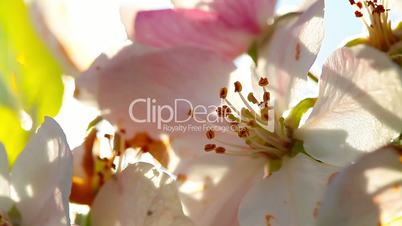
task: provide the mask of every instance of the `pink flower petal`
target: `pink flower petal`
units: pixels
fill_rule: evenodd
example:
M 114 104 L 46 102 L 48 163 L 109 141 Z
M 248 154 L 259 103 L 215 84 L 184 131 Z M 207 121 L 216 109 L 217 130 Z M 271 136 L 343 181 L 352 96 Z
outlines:
M 146 101 L 153 106 L 166 106 L 173 107 L 173 114 L 166 107 L 157 118 L 165 120 L 176 116 L 178 120 L 185 120 L 190 118 L 189 111 L 197 105 L 207 106 L 219 104 L 219 89 L 226 85 L 228 74 L 234 69 L 233 65 L 208 51 L 185 47 L 161 50 L 152 50 L 146 51 L 138 50 L 137 46 L 133 45 L 122 49 L 117 55 L 110 59 L 101 56 L 90 69 L 78 79 L 77 86 L 81 97 L 90 96 L 99 106 L 101 110 L 105 112 L 105 117 L 120 128 L 125 129 L 128 137 L 133 137 L 136 133 L 145 132 L 156 138 L 162 133 L 172 134 L 164 129 L 162 122 L 158 127 L 158 120 L 152 120 L 152 112 L 159 113 L 147 107 Z M 177 125 L 174 118 L 163 124 L 172 126 Z M 176 99 L 177 106 L 174 111 Z M 189 123 L 181 123 L 185 126 Z M 215 109 L 207 108 L 214 111 Z M 191 120 L 190 122 L 197 123 Z
M 232 58 L 246 51 L 249 47 L 253 38 L 256 34 L 255 25 L 251 28 L 246 25 L 242 26 L 237 26 L 240 24 L 233 24 L 229 23 L 222 17 L 218 13 L 205 11 L 197 9 L 177 9 L 173 10 L 167 10 L 145 11 L 138 13 L 135 25 L 135 40 L 142 43 L 157 47 L 163 48 L 175 46 L 190 46 L 207 49 L 215 51 L 224 56 Z
M 222 20 L 228 24 L 239 29 L 247 30 L 252 33 L 260 33 L 263 27 L 267 25 L 269 21 L 268 20 L 273 17 L 276 4 L 276 0 L 216 0 L 211 3 L 211 10 L 218 13 Z

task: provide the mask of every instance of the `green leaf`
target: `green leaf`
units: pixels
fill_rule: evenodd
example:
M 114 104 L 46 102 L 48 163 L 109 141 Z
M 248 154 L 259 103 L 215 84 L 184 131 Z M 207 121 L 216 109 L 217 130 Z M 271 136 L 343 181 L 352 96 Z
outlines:
M 62 102 L 63 90 L 63 85 L 61 77 L 62 72 L 61 68 L 37 34 L 31 22 L 27 8 L 22 0 L 0 0 L 0 81 L 0 108 L 1 106 L 0 115 L 2 123 L 0 129 L 0 141 L 4 143 L 12 162 L 17 154 L 22 151 L 26 141 L 28 132 L 22 130 L 20 115 L 23 110 L 32 118 L 33 124 L 33 132 L 37 125 L 43 122 L 45 116 L 55 116 L 60 108 Z
M 29 136 L 29 132 L 28 132 L 23 129 L 22 130 L 19 114 L 9 108 L 0 106 L 0 141 L 4 144 L 9 159 L 10 165 L 15 161 L 19 153 L 22 151 Z
M 315 104 L 317 100 L 317 98 L 306 98 L 298 103 L 291 111 L 288 117 L 286 118 L 285 123 L 286 127 L 290 128 L 291 129 L 296 129 L 299 127 L 300 121 L 302 117 L 307 111 L 308 109 L 312 108 Z

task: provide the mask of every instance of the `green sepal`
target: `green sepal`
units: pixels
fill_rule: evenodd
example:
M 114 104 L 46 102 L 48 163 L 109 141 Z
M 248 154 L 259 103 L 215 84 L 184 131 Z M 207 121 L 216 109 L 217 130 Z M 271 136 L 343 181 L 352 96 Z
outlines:
M 271 174 L 280 170 L 282 166 L 282 159 L 268 159 L 268 162 L 266 163 L 267 171 Z
M 73 222 L 77 225 L 84 226 L 91 226 L 91 219 L 90 214 L 91 216 L 90 212 L 87 214 L 77 214 L 75 220 L 75 222 Z
M 313 82 L 318 83 L 319 81 L 318 77 L 316 77 L 313 73 L 309 72 L 308 71 L 307 77 L 308 75 L 308 79 L 309 77 Z
M 397 145 L 401 145 L 402 147 L 402 133 L 401 133 L 398 138 L 394 139 L 391 143 Z
M 295 140 L 295 142 L 294 142 L 292 147 L 289 153 L 289 157 L 294 157 L 298 154 L 301 153 L 305 153 L 304 147 L 303 145 L 303 141 L 299 140 Z
M 298 103 L 291 111 L 287 118 L 286 117 L 285 123 L 286 127 L 293 130 L 297 129 L 299 127 L 300 121 L 302 117 L 308 110 L 314 106 L 317 100 L 317 98 L 306 98 Z
M 252 59 L 256 66 L 258 63 L 258 42 L 256 41 L 254 41 L 251 45 L 247 52 L 247 53 Z
M 291 20 L 296 18 L 302 14 L 302 12 L 291 12 L 284 15 L 277 17 L 271 25 L 267 26 L 267 28 L 263 31 L 262 32 L 257 39 L 252 42 L 247 52 L 247 53 L 253 60 L 255 64 L 256 66 L 258 62 L 259 53 L 259 49 L 265 45 L 271 40 L 272 36 L 277 28 L 283 26 L 283 23 L 286 23 L 286 21 Z
M 352 40 L 347 42 L 345 45 L 345 47 L 352 47 L 363 44 L 367 44 L 367 39 L 365 38 L 356 38 Z
M 22 216 L 20 212 L 17 208 L 16 205 L 13 205 L 11 209 L 7 212 L 7 214 L 13 225 L 13 226 L 17 226 L 21 225 L 22 221 Z
M 304 142 L 300 140 L 295 139 L 293 145 L 289 154 L 290 157 L 294 157 L 300 153 L 305 155 L 315 161 L 322 163 L 323 162 L 319 160 L 310 155 L 304 148 Z
M 104 118 L 101 116 L 97 116 L 96 118 L 89 123 L 87 127 L 87 131 L 89 131 L 93 128 L 97 126 Z

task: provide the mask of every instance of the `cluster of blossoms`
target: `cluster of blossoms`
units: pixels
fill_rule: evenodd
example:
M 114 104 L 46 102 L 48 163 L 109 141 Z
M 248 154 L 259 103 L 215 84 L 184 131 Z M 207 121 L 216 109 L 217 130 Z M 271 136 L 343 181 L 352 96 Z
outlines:
M 297 11 L 280 15 L 276 13 L 276 0 L 237 0 L 186 1 L 175 0 L 173 8 L 141 11 L 134 9 L 124 18 L 132 18 L 126 24 L 128 40 L 118 40 L 119 48 L 112 54 L 100 54 L 87 69 L 82 64 L 75 68 L 82 71 L 76 78 L 76 99 L 95 104 L 103 113 L 90 124 L 85 142 L 71 152 L 63 133 L 55 121 L 48 118 L 29 143 L 10 171 L 4 150 L 0 147 L 0 226 L 45 226 L 70 225 L 69 202 L 90 206 L 90 224 L 94 226 L 188 226 L 192 225 L 203 226 L 328 226 L 343 225 L 350 226 L 373 225 L 394 226 L 402 224 L 402 141 L 402 26 L 392 27 L 389 14 L 393 12 L 393 7 L 380 0 L 349 0 L 351 7 L 355 7 L 355 16 L 362 19 L 368 31 L 368 36 L 350 41 L 347 45 L 334 51 L 324 64 L 319 79 L 310 73 L 324 38 L 323 24 L 324 0 L 306 0 Z M 183 132 L 163 130 L 154 118 L 161 115 L 150 114 L 148 105 L 131 108 L 133 100 L 152 99 L 160 106 L 175 106 L 175 100 L 189 100 L 193 106 L 217 106 L 202 114 L 188 105 L 175 107 L 174 118 L 188 118 L 184 123 L 171 120 L 162 122 L 170 126 L 202 125 L 202 129 Z M 45 0 L 33 0 L 30 4 L 44 22 L 49 15 Z M 65 45 L 69 43 L 61 39 L 48 23 L 47 36 Z M 107 120 L 116 128 L 113 132 L 103 132 L 100 125 Z M 233 62 L 248 55 L 248 66 L 243 68 Z M 305 95 L 308 86 L 314 86 L 318 95 Z M 142 119 L 153 119 L 136 122 L 132 116 Z M 149 156 L 153 164 L 142 162 Z M 64 62 L 75 62 L 79 57 L 75 57 Z M 220 120 L 208 120 L 211 115 Z

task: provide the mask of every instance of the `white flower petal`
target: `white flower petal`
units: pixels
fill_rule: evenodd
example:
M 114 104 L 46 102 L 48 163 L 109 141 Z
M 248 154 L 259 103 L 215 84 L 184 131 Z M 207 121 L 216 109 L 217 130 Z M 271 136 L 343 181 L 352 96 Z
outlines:
M 119 13 L 119 6 L 116 1 L 108 0 L 27 0 L 31 9 L 34 21 L 39 28 L 38 30 L 55 53 L 61 58 L 63 63 L 73 69 L 84 70 L 90 65 L 97 56 L 107 49 L 127 39 L 126 34 Z
M 93 225 L 100 226 L 174 226 L 178 225 L 185 226 L 189 226 L 194 225 L 184 216 L 176 187 L 172 178 L 168 175 L 147 163 L 138 163 L 128 167 L 114 178 L 110 180 L 102 187 L 93 204 L 91 219 Z
M 307 152 L 311 154 L 316 158 L 328 163 L 340 166 L 354 161 L 361 153 L 374 150 L 382 146 L 398 136 L 402 130 L 402 70 L 384 54 L 369 47 L 357 47 L 352 49 L 344 48 L 336 51 L 329 59 L 324 67 L 321 79 L 319 97 L 312 113 L 304 126 L 296 132 L 296 136 L 304 141 L 304 146 Z
M 259 226 L 263 225 L 278 226 L 302 226 L 313 225 L 316 219 L 320 205 L 320 201 L 331 177 L 331 176 L 338 169 L 315 161 L 302 154 L 300 154 L 295 157 L 284 161 L 281 169 L 254 186 L 245 197 L 241 204 L 239 212 L 239 218 L 241 226 Z
M 402 153 L 402 149 L 399 147 L 388 146 L 362 157 L 354 164 L 346 168 L 338 175 L 334 179 L 326 193 L 318 220 L 318 225 L 327 226 L 363 226 L 361 225 L 370 226 L 385 225 L 394 226 L 401 225 L 402 221 L 402 164 L 400 160 Z
M 270 86 L 273 96 L 276 101 L 277 112 L 282 113 L 289 108 L 289 104 L 294 105 L 303 98 L 299 89 L 300 83 L 304 84 L 307 78 L 307 74 L 314 62 L 320 49 L 324 34 L 323 24 L 324 4 L 324 0 L 318 0 L 304 11 L 300 16 L 290 18 L 280 22 L 271 39 L 267 46 L 260 50 L 259 56 L 258 67 L 259 76 L 267 76 L 270 80 Z M 255 80 L 255 84 L 256 90 L 261 90 L 258 86 L 258 80 Z
M 71 188 L 72 166 L 72 155 L 67 143 L 65 136 L 58 124 L 52 118 L 46 118 L 45 122 L 31 139 L 16 161 L 12 170 L 11 177 L 11 182 L 16 192 L 16 197 L 12 197 L 16 200 L 16 205 L 22 216 L 23 225 L 38 226 L 59 226 L 70 225 L 68 214 L 68 202 Z
M 239 226 L 237 214 L 240 203 L 244 196 L 251 186 L 263 177 L 263 173 L 264 159 L 255 159 L 244 157 L 236 157 L 204 152 L 201 148 L 193 148 L 203 141 L 198 136 L 198 143 L 197 138 L 189 140 L 188 138 L 180 145 L 174 142 L 173 146 L 176 153 L 180 158 L 179 166 L 174 172 L 184 178 L 180 183 L 180 194 L 186 212 L 191 219 L 199 225 L 218 226 Z M 222 138 L 219 133 L 216 137 Z
M 9 174 L 9 165 L 7 155 L 4 147 L 2 143 L 0 143 L 0 212 L 3 211 L 7 212 L 11 207 L 12 205 L 12 200 L 8 197 L 10 197 Z

